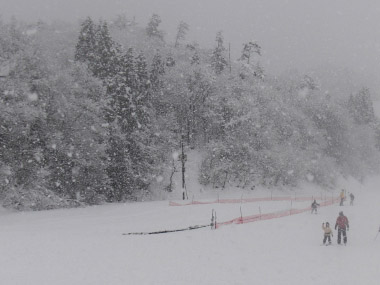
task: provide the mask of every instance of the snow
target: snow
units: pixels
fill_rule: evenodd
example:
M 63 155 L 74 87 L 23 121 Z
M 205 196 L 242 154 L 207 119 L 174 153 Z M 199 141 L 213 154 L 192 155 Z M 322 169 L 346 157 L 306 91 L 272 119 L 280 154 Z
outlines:
M 79 285 L 130 284 L 265 284 L 356 284 L 377 284 L 380 277 L 378 266 L 380 262 L 380 237 L 375 240 L 380 224 L 380 193 L 378 189 L 380 178 L 373 178 L 362 185 L 354 181 L 340 181 L 341 187 L 355 194 L 355 205 L 350 207 L 348 200 L 343 207 L 336 205 L 319 208 L 317 216 L 308 212 L 281 218 L 244 224 L 225 225 L 215 230 L 204 228 L 195 230 L 153 235 L 121 235 L 125 233 L 179 229 L 210 223 L 212 208 L 217 212 L 218 223 L 240 217 L 240 208 L 244 216 L 265 213 L 292 208 L 302 208 L 310 206 L 310 202 L 268 201 L 249 203 L 192 205 L 186 206 L 169 206 L 169 201 L 160 201 L 106 205 L 66 210 L 56 210 L 36 212 L 11 212 L 0 208 L 0 284 L 24 285 L 63 284 Z M 215 201 L 215 197 L 240 199 L 254 197 L 270 197 L 271 193 L 265 192 L 261 189 L 249 190 L 227 190 L 204 191 L 195 179 L 198 158 L 192 153 L 187 163 L 187 182 L 190 200 Z M 323 237 L 322 222 L 328 222 L 333 226 L 338 214 L 342 209 L 350 222 L 347 246 L 337 246 L 335 230 L 332 246 L 321 246 Z M 294 191 L 284 192 L 273 191 L 272 196 L 308 196 L 312 193 L 329 197 L 330 192 L 322 193 L 310 185 L 305 185 Z M 170 196 L 178 203 L 185 203 L 179 199 L 181 192 L 180 187 Z M 334 190 L 335 197 L 340 193 L 340 187 Z M 176 172 L 177 178 L 182 174 Z
M 170 207 L 167 201 L 108 205 L 77 209 L 21 213 L 1 212 L 0 229 L 0 273 L 2 284 L 187 284 L 377 284 L 380 276 L 378 269 L 380 240 L 374 240 L 379 226 L 380 211 L 378 204 L 380 193 L 375 192 L 377 183 L 372 183 L 355 190 L 356 201 L 354 206 L 335 206 L 320 208 L 317 216 L 307 213 L 276 219 L 240 225 L 223 226 L 215 231 L 207 228 L 190 231 L 155 235 L 133 236 L 123 236 L 122 233 L 181 228 L 210 222 L 212 207 L 216 210 L 219 220 L 239 216 L 240 204 L 196 205 L 180 207 Z M 346 247 L 336 245 L 336 234 L 334 230 L 333 247 L 321 246 L 323 234 L 321 223 L 329 221 L 333 226 L 338 213 L 342 209 L 349 219 L 351 227 L 348 233 L 348 243 Z M 261 202 L 261 207 L 268 210 L 283 209 L 287 206 L 285 202 Z M 258 203 L 243 204 L 243 211 L 257 211 Z
M 37 101 L 38 99 L 38 94 L 36 93 L 29 93 L 28 92 L 27 97 L 29 101 Z

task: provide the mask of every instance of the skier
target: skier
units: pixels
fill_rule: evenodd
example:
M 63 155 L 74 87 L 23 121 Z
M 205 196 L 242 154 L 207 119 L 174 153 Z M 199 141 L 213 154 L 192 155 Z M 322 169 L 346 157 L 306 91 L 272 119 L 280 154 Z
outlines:
M 344 189 L 343 188 L 340 194 L 340 200 L 341 198 L 340 202 L 340 206 L 343 206 L 343 203 L 345 199 Z
M 323 243 L 325 246 L 325 244 L 328 239 L 328 244 L 331 245 L 331 237 L 333 237 L 333 233 L 330 227 L 329 222 L 326 222 L 326 227 L 324 222 L 322 225 L 322 229 L 324 230 L 324 236 Z
M 347 241 L 346 230 L 348 231 L 349 229 L 349 222 L 346 216 L 345 217 L 342 211 L 340 211 L 339 214 L 338 218 L 337 218 L 335 226 L 335 229 L 336 231 L 338 227 L 338 234 L 337 243 L 340 244 L 341 244 L 341 237 L 343 234 L 343 241 L 346 246 Z
M 316 215 L 317 213 L 317 207 L 321 205 L 317 203 L 315 199 L 311 205 L 311 213 L 312 215 L 314 211 L 315 213 Z
M 352 207 L 354 199 L 355 198 L 353 194 L 354 193 L 350 193 L 350 204 Z

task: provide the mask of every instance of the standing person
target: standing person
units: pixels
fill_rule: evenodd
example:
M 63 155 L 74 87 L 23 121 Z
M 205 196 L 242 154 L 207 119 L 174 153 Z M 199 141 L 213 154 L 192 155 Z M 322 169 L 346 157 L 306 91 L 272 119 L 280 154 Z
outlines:
M 340 194 L 340 206 L 343 206 L 343 203 L 345 199 L 344 189 L 343 188 Z
M 346 216 L 345 217 L 342 211 L 340 211 L 337 220 L 336 219 L 335 230 L 339 229 L 338 230 L 338 234 L 337 243 L 340 244 L 341 242 L 341 237 L 343 234 L 343 241 L 346 246 L 347 240 L 346 231 L 350 230 L 349 229 L 349 222 Z
M 321 205 L 317 203 L 315 199 L 314 201 L 311 205 L 311 213 L 312 215 L 314 211 L 315 213 L 316 215 L 317 213 L 317 207 Z
M 322 225 L 322 229 L 324 230 L 324 237 L 323 242 L 324 246 L 327 240 L 328 240 L 329 244 L 328 242 L 329 246 L 331 243 L 331 237 L 333 237 L 333 233 L 330 227 L 329 222 L 326 222 L 326 227 L 324 222 Z
M 355 198 L 353 194 L 354 193 L 350 193 L 350 204 L 352 207 L 354 199 Z

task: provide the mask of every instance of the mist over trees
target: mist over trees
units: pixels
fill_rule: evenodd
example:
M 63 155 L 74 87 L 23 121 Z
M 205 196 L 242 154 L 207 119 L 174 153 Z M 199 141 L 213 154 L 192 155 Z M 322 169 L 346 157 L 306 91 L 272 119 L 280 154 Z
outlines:
M 324 92 L 312 76 L 292 74 L 279 78 L 266 73 L 259 60 L 263 57 L 261 44 L 250 40 L 243 45 L 240 58 L 230 58 L 222 32 L 216 34 L 214 47 L 202 48 L 187 39 L 188 25 L 180 21 L 173 44 L 165 41 L 164 32 L 160 28 L 161 18 L 154 13 L 145 28 L 121 14 L 109 22 L 86 18 L 79 27 L 61 23 L 46 24 L 42 22 L 27 24 L 13 19 L 8 23 L 0 23 L 0 198 L 5 206 L 21 209 L 43 209 L 141 199 L 155 196 L 157 192 L 166 191 L 171 183 L 173 153 L 179 151 L 181 139 L 189 147 L 203 154 L 199 180 L 204 186 L 224 188 L 228 186 L 247 187 L 262 185 L 267 187 L 296 186 L 304 180 L 326 188 L 333 187 L 339 177 L 353 177 L 363 181 L 367 175 L 379 173 L 380 128 L 378 119 L 375 115 L 369 88 L 352 90 L 343 97 Z

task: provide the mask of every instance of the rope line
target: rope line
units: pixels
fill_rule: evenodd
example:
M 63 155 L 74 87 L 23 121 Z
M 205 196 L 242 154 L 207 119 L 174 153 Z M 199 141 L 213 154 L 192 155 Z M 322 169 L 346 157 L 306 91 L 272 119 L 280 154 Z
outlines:
M 166 230 L 150 232 L 138 232 L 124 233 L 121 235 L 150 235 L 167 233 L 178 232 L 190 230 L 200 229 L 201 228 L 209 227 L 212 225 L 197 225 L 195 226 L 191 226 L 186 228 L 170 230 Z

